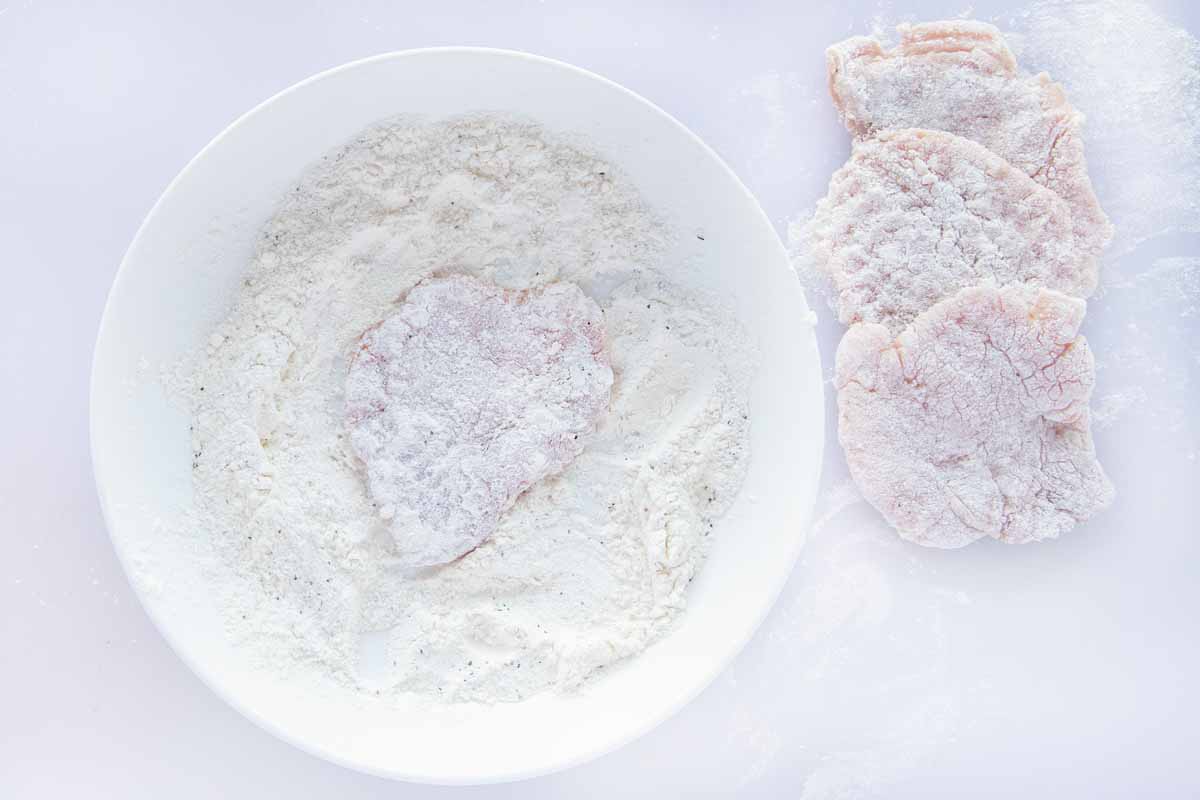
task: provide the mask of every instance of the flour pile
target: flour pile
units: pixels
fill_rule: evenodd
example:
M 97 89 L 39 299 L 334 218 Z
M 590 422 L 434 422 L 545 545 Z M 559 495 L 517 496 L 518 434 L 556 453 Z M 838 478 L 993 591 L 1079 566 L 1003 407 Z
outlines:
M 829 192 L 801 234 L 813 267 L 834 283 L 841 320 L 852 324 L 836 355 L 840 437 L 852 475 L 866 497 L 906 540 L 951 549 L 988 537 L 1015 544 L 1054 538 L 1110 503 L 1113 491 L 1093 452 L 1088 404 L 1094 384 L 1094 360 L 1078 328 L 1097 279 L 1097 256 L 1112 237 L 1112 227 L 1097 201 L 1084 158 L 1081 116 L 1049 75 L 1024 73 L 995 26 L 961 20 L 899 26 L 900 44 L 888 50 L 874 37 L 853 37 L 827 50 L 829 86 L 834 105 L 855 142 L 850 162 L 833 176 Z
M 545 689 L 575 687 L 595 671 L 639 652 L 666 631 L 685 604 L 687 587 L 704 562 L 710 530 L 738 492 L 747 462 L 748 416 L 745 391 L 753 361 L 737 323 L 713 302 L 689 294 L 664 277 L 671 229 L 650 212 L 621 172 L 583 145 L 552 135 L 532 124 L 491 114 L 437 121 L 403 117 L 375 126 L 317 165 L 286 198 L 264 230 L 241 291 L 183 389 L 193 409 L 194 488 L 200 510 L 190 529 L 205 532 L 216 557 L 214 581 L 235 638 L 279 674 L 302 667 L 378 695 L 414 693 L 456 701 L 518 700 Z M 345 380 L 363 334 L 395 311 L 398 299 L 434 273 L 470 276 L 514 291 L 575 284 L 602 309 L 612 398 L 583 450 L 557 474 L 535 483 L 494 519 L 490 537 L 458 560 L 414 573 L 371 493 L 346 424 Z

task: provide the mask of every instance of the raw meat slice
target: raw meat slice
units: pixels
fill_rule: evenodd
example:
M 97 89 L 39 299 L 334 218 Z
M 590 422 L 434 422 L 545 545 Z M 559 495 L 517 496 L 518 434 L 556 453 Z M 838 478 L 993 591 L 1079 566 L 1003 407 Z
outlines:
M 1025 283 L 1056 289 L 1083 298 L 1094 290 L 1097 277 L 1096 259 L 1077 247 L 1069 207 L 1064 200 L 976 142 L 945 132 L 914 129 L 883 131 L 874 138 L 856 142 L 850 160 L 832 176 L 828 195 L 821 202 L 807 230 L 816 267 L 828 275 L 837 292 L 839 317 L 843 323 L 881 322 L 895 334 L 935 303 L 967 285 Z
M 365 465 L 370 493 L 390 527 L 403 566 L 420 567 L 448 562 L 475 548 L 490 536 L 504 511 L 532 484 L 562 471 L 580 452 L 608 406 L 613 375 L 604 346 L 602 311 L 575 284 L 557 283 L 529 291 L 507 290 L 461 274 L 426 280 L 414 287 L 395 312 L 362 335 L 346 380 L 346 412 L 352 449 Z
M 1093 387 L 1094 363 L 1085 339 L 1076 335 L 1086 303 L 1051 290 L 1022 286 L 1000 288 L 965 288 L 924 313 L 897 338 L 880 324 L 857 324 L 846 333 L 838 349 L 836 369 L 840 438 L 854 479 L 865 496 L 906 539 L 928 546 L 954 548 L 988 536 L 1013 544 L 1054 538 L 1111 502 L 1113 490 L 1095 456 L 1090 430 L 1088 402 Z
M 1061 196 L 1071 207 L 1077 240 L 1089 255 L 1097 256 L 1112 237 L 1112 227 L 1098 203 L 1088 175 L 1081 133 L 1083 118 L 1069 103 L 1062 88 L 1044 73 L 1034 76 L 1019 70 L 1014 57 L 996 27 L 973 21 L 951 21 L 899 26 L 900 44 L 888 51 L 873 37 L 852 37 L 826 50 L 830 91 L 842 121 L 856 138 L 867 138 L 884 129 L 925 128 L 947 131 L 976 141 Z

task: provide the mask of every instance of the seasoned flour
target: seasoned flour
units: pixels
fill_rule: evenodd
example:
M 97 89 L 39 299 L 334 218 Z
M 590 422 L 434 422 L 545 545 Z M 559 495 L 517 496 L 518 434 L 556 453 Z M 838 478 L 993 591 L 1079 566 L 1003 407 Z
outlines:
M 672 235 L 619 172 L 582 144 L 551 136 L 535 125 L 494 115 L 436 121 L 403 117 L 372 128 L 315 166 L 287 196 L 264 230 L 236 301 L 180 389 L 192 407 L 196 518 L 188 523 L 214 552 L 212 584 L 226 613 L 230 633 L 270 671 L 305 669 L 380 695 L 411 692 L 453 700 L 518 700 L 542 689 L 574 687 L 598 669 L 639 652 L 666 631 L 685 604 L 686 589 L 704 560 L 710 529 L 739 489 L 747 462 L 746 386 L 751 360 L 736 323 L 714 303 L 682 292 L 667 276 L 682 266 L 664 263 Z M 611 405 L 585 450 L 560 474 L 534 485 L 505 513 L 489 540 L 459 560 L 412 574 L 367 491 L 362 464 L 350 446 L 343 392 L 351 354 L 362 333 L 394 311 L 398 297 L 432 273 L 467 273 L 518 290 L 566 279 L 579 285 L 603 310 L 613 381 Z

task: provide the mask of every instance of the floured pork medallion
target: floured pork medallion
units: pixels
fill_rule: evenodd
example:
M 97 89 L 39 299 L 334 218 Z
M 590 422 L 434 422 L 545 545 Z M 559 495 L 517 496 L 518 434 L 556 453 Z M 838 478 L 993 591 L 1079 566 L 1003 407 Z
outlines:
M 1088 405 L 1094 382 L 1094 362 L 1085 339 L 1076 335 L 1086 303 L 1051 290 L 1014 286 L 964 289 L 925 312 L 897 338 L 880 324 L 856 324 L 846 333 L 838 349 L 836 367 L 840 438 L 854 479 L 866 497 L 907 540 L 950 549 L 986 537 L 1017 544 L 1056 537 L 1110 503 L 1113 489 L 1096 459 L 1090 429 Z
M 1087 253 L 1096 256 L 1112 237 L 1112 227 L 1098 203 L 1087 170 L 1081 133 L 1083 116 L 1071 106 L 1061 86 L 1044 74 L 1032 75 L 1021 71 L 997 28 L 987 24 L 962 20 L 899 26 L 900 44 L 889 50 L 873 37 L 852 37 L 826 50 L 830 92 L 844 124 L 856 138 L 867 138 L 885 129 L 922 128 L 942 130 L 976 141 L 1062 197 L 1071 208 L 1076 237 Z
M 562 471 L 580 452 L 608 406 L 613 377 L 605 349 L 601 308 L 572 283 L 558 283 L 527 291 L 507 290 L 461 274 L 425 280 L 412 289 L 396 311 L 362 336 L 346 380 L 346 412 L 352 449 L 365 465 L 369 491 L 394 536 L 401 564 L 418 568 L 448 562 L 472 550 L 488 538 L 504 513 L 530 485 Z
M 1081 297 L 1090 295 L 1097 283 L 1097 260 L 1076 244 L 1070 207 L 1057 195 L 976 142 L 942 131 L 899 129 L 856 142 L 850 159 L 831 179 L 828 195 L 820 203 L 807 231 L 816 267 L 828 276 L 837 293 L 839 317 L 843 323 L 879 322 L 896 333 L 936 302 L 967 286 L 1021 283 L 1043 286 Z

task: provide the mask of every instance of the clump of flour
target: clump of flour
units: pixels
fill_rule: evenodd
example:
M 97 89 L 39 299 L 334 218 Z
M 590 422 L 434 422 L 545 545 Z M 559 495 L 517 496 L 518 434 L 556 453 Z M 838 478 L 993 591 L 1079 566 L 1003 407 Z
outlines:
M 403 117 L 371 128 L 309 172 L 268 222 L 232 312 L 217 329 L 183 390 L 193 409 L 194 485 L 198 508 L 189 530 L 203 532 L 215 554 L 214 580 L 233 636 L 272 670 L 308 669 L 377 694 L 412 692 L 453 700 L 516 700 L 548 688 L 574 686 L 602 667 L 635 654 L 669 628 L 704 557 L 710 529 L 738 491 L 746 466 L 748 354 L 736 324 L 712 303 L 689 294 L 665 279 L 670 230 L 645 207 L 633 186 L 588 147 L 555 137 L 532 124 L 490 114 L 439 121 Z M 434 272 L 468 274 L 515 290 L 572 280 L 602 307 L 614 380 L 611 404 L 587 448 L 562 473 L 532 486 L 499 521 L 491 538 L 459 560 L 412 575 L 370 496 L 346 430 L 343 385 L 359 336 L 393 312 L 398 298 Z

